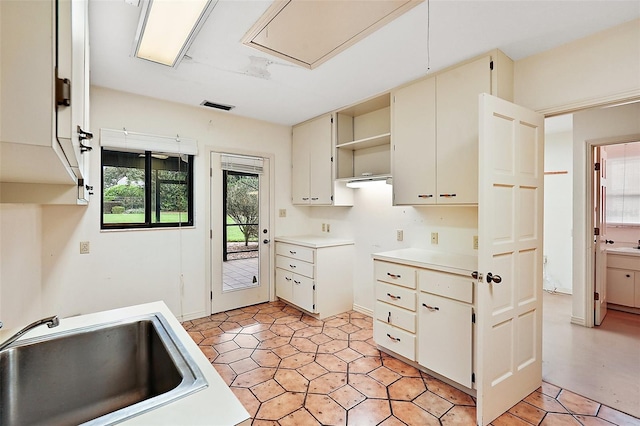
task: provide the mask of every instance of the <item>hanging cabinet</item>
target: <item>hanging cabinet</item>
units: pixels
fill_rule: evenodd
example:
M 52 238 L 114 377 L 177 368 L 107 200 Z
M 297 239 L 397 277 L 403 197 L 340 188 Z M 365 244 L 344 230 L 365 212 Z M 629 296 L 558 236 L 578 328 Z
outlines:
M 1 202 L 56 204 L 86 204 L 89 193 L 88 181 L 89 154 L 81 145 L 90 146 L 90 141 L 83 138 L 88 130 L 89 91 L 88 12 L 86 1 L 57 0 L 30 2 L 0 2 L 1 35 L 2 43 L 0 67 L 1 88 L 0 99 L 0 170 Z
M 392 91 L 392 167 L 394 187 L 393 205 L 478 204 L 477 178 L 478 174 L 478 94 L 489 93 L 510 100 L 512 96 L 512 61 L 501 52 L 495 51 L 491 53 Z
M 329 113 L 292 127 L 292 204 L 297 205 L 353 205 L 351 191 L 342 184 L 334 183 L 333 174 L 333 145 L 334 123 L 333 114 Z

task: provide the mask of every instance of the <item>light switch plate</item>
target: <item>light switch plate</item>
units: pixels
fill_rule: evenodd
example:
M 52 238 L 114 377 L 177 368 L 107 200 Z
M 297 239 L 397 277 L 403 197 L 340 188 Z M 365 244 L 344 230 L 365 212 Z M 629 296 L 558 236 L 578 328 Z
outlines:
M 396 237 L 397 241 L 403 241 L 403 230 L 400 229 L 396 231 Z
M 438 243 L 438 233 L 436 232 L 432 232 L 431 235 L 431 244 L 437 245 Z
M 283 218 L 286 217 L 286 209 L 279 209 L 279 217 Z

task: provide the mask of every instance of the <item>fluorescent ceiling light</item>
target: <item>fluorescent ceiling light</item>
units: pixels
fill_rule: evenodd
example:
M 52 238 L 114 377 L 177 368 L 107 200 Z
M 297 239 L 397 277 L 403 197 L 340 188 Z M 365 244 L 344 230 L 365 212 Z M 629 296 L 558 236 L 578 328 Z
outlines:
M 135 56 L 142 59 L 173 67 L 177 66 L 197 34 L 209 14 L 217 2 L 213 0 L 148 0 L 142 6 L 141 15 L 135 39 Z

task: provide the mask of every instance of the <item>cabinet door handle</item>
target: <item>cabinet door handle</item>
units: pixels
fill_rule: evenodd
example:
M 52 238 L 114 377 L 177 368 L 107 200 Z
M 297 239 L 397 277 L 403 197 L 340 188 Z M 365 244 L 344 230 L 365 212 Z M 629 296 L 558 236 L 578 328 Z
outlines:
M 402 339 L 398 338 L 392 336 L 388 333 L 387 332 L 387 336 L 392 340 L 396 342 L 401 342 L 399 341 Z
M 394 300 L 402 299 L 401 298 L 401 296 L 396 296 L 389 293 L 387 293 L 387 296 L 393 299 Z
M 394 279 L 398 279 L 401 278 L 401 275 L 397 274 L 398 275 L 394 274 L 388 272 L 387 274 L 390 278 Z
M 451 197 L 455 197 L 457 195 L 454 193 L 452 194 L 440 194 L 440 197 L 451 198 Z
M 298 285 L 302 284 L 301 283 L 300 281 L 294 280 L 294 283 Z
M 296 267 L 296 265 L 294 265 L 290 264 L 289 266 L 293 269 L 297 268 Z
M 309 197 L 303 197 L 302 200 L 305 201 L 309 200 Z
M 391 323 L 391 312 L 388 312 L 387 322 L 390 323 Z
M 418 198 L 432 198 L 433 196 L 433 194 L 418 194 Z
M 422 306 L 432 311 L 438 311 L 439 309 L 439 307 L 436 307 L 428 305 L 424 303 L 422 303 Z
M 632 276 L 630 274 L 626 274 L 626 277 L 629 278 Z
M 298 253 L 295 251 L 290 250 L 290 252 L 289 250 L 290 254 L 294 255 Z
M 316 197 L 312 197 L 311 200 L 317 200 L 320 198 Z

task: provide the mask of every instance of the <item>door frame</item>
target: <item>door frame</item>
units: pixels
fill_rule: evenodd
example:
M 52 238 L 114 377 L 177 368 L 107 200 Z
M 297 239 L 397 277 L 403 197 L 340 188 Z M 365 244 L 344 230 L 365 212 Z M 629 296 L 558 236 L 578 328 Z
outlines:
M 640 134 L 632 134 L 630 135 L 615 136 L 603 138 L 592 139 L 584 141 L 586 149 L 586 157 L 583 162 L 587 165 L 585 168 L 585 179 L 582 187 L 585 192 L 586 198 L 585 219 L 583 231 L 583 242 L 585 251 L 582 253 L 585 258 L 584 269 L 585 287 L 583 303 L 585 316 L 584 314 L 584 323 L 577 322 L 572 315 L 572 322 L 591 328 L 595 326 L 595 314 L 594 309 L 595 299 L 594 295 L 595 289 L 595 283 L 594 274 L 595 266 L 593 256 L 594 249 L 593 232 L 594 215 L 593 210 L 593 206 L 595 201 L 593 195 L 594 174 L 591 166 L 594 161 L 593 154 L 595 146 L 602 146 L 628 143 L 640 141 Z M 575 249 L 575 241 L 574 244 L 574 254 L 582 252 Z M 574 204 L 574 212 L 576 207 Z
M 213 263 L 211 245 L 212 236 L 211 221 L 212 184 L 211 175 L 212 171 L 211 154 L 216 153 L 260 157 L 269 159 L 270 168 L 268 187 L 269 185 L 269 220 L 268 227 L 271 242 L 275 240 L 275 155 L 271 153 L 208 145 L 204 147 L 202 156 L 206 158 L 206 166 L 205 170 L 207 183 L 204 189 L 206 193 L 206 201 L 205 218 L 207 231 L 204 236 L 205 254 L 205 279 L 207 284 L 203 287 L 205 291 L 203 295 L 206 306 L 205 312 L 210 316 L 212 312 L 211 295 L 213 290 L 212 285 L 212 271 Z M 269 262 L 269 270 L 268 272 L 269 282 L 268 298 L 270 302 L 275 300 L 275 290 L 274 279 L 275 269 L 274 262 Z M 270 259 L 275 259 L 275 244 L 271 243 L 268 247 L 268 255 Z M 198 192 L 198 188 L 194 188 Z

